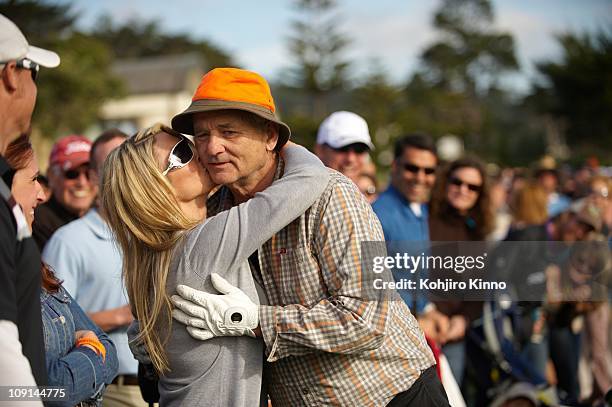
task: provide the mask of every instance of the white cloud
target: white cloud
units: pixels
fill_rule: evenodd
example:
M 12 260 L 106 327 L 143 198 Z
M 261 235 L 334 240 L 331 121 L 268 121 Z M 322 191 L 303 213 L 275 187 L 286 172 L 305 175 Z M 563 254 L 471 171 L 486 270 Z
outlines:
M 527 70 L 531 70 L 533 62 L 543 59 L 553 58 L 558 55 L 559 50 L 553 34 L 558 31 L 559 27 L 554 25 L 550 20 L 546 20 L 535 15 L 515 10 L 508 10 L 502 13 L 498 13 L 497 24 L 500 29 L 508 31 L 512 34 L 515 40 L 515 48 L 522 63 L 526 63 L 528 65 L 523 67 Z
M 385 66 L 394 80 L 405 80 L 414 67 L 423 48 L 428 44 L 433 41 L 436 35 L 430 24 L 430 10 L 420 9 L 410 13 L 396 13 L 384 15 L 356 15 L 347 22 L 348 35 L 353 39 L 350 55 L 362 68 L 369 60 L 377 59 Z
M 276 42 L 256 47 L 243 48 L 232 53 L 237 56 L 237 60 L 240 65 L 246 69 L 255 71 L 267 78 L 277 78 L 279 70 L 288 66 L 288 58 L 285 44 L 280 42 Z

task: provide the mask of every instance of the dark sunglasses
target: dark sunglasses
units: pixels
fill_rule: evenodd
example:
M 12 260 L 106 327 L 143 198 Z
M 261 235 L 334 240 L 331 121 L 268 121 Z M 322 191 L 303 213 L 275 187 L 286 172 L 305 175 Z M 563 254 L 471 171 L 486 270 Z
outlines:
M 181 140 L 176 143 L 171 150 L 168 160 L 168 166 L 162 173 L 164 176 L 171 171 L 185 167 L 192 160 L 194 156 L 194 152 L 192 148 L 191 144 L 188 139 L 182 137 Z
M 422 171 L 427 175 L 431 175 L 435 173 L 435 167 L 420 167 L 416 165 L 407 163 L 406 162 L 403 166 L 404 170 L 410 172 L 414 174 L 418 174 L 421 170 Z
M 347 153 L 352 151 L 353 152 L 357 154 L 362 154 L 369 151 L 369 147 L 365 144 L 361 143 L 354 143 L 338 148 L 336 148 L 330 147 L 334 150 L 338 152 Z
M 40 68 L 38 64 L 26 58 L 21 59 L 16 61 L 16 65 L 18 68 L 30 70 L 33 81 L 35 82 L 37 78 L 38 74 Z
M 72 169 L 64 172 L 64 178 L 68 179 L 69 180 L 74 180 L 78 178 L 79 178 L 80 174 L 84 173 L 86 178 L 89 179 L 88 169 Z
M 450 184 L 451 184 L 460 188 L 462 185 L 466 185 L 469 190 L 473 192 L 480 193 L 482 189 L 482 186 L 480 185 L 471 184 L 463 181 L 455 177 L 453 177 L 449 180 Z

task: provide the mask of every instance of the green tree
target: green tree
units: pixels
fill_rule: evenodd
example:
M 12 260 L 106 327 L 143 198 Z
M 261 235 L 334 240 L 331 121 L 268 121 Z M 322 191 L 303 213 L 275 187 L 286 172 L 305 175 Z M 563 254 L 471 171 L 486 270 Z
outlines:
M 403 127 L 429 133 L 437 137 L 450 133 L 462 137 L 467 148 L 487 158 L 498 159 L 506 146 L 497 138 L 509 137 L 503 132 L 505 116 L 499 112 L 514 109 L 511 101 L 499 84 L 500 77 L 518 68 L 512 35 L 494 29 L 494 11 L 490 0 L 443 0 L 434 15 L 433 24 L 440 34 L 440 38 L 421 53 L 421 66 L 406 85 L 407 110 L 402 117 Z M 491 106 L 492 102 L 500 105 Z
M 354 111 L 364 117 L 368 123 L 371 133 L 375 134 L 377 130 L 392 125 L 396 122 L 398 116 L 404 107 L 404 96 L 399 87 L 388 80 L 389 74 L 379 62 L 375 61 L 371 67 L 370 72 L 359 85 L 352 90 L 352 107 Z
M 39 0 L 0 0 L 0 13 L 6 16 L 17 25 L 26 36 L 29 42 L 41 46 L 48 46 L 57 42 L 61 36 L 68 35 L 73 31 L 78 15 L 73 11 L 70 4 L 51 4 L 42 2 Z
M 393 140 L 402 130 L 398 120 L 405 108 L 405 97 L 400 88 L 388 80 L 389 74 L 379 61 L 373 61 L 369 72 L 360 84 L 350 91 L 351 98 L 350 109 L 362 116 L 367 122 L 376 150 L 371 154 L 377 167 L 385 167 L 389 165 L 392 157 Z
M 63 40 L 57 42 L 53 48 L 61 57 L 61 63 L 58 68 L 42 71 L 38 94 L 37 105 L 33 121 L 45 137 L 50 137 L 70 132 L 82 132 L 98 120 L 98 112 L 105 100 L 123 95 L 123 84 L 109 73 L 112 61 L 111 52 L 104 43 L 88 35 L 77 32 L 73 32 L 70 36 Z
M 422 58 L 429 80 L 445 89 L 463 92 L 472 95 L 496 85 L 499 78 L 504 72 L 516 70 L 518 66 L 515 54 L 513 37 L 509 33 L 499 32 L 493 28 L 494 14 L 490 0 L 444 0 L 434 16 L 434 27 L 441 32 L 442 39 L 428 47 L 422 54 Z
M 38 89 L 38 97 L 32 125 L 41 132 L 43 137 L 52 139 L 66 132 L 80 132 L 97 120 L 97 113 L 104 100 L 121 94 L 121 84 L 110 75 L 111 54 L 105 44 L 88 35 L 78 32 L 74 25 L 78 15 L 71 11 L 70 5 L 61 5 L 29 0 L 20 1 L 13 0 L 0 2 L 0 12 L 16 23 L 31 43 L 54 50 L 61 56 L 61 65 L 55 69 L 42 69 Z
M 285 80 L 286 84 L 306 93 L 311 101 L 311 108 L 309 113 L 316 118 L 320 118 L 327 112 L 330 95 L 341 90 L 346 83 L 349 64 L 348 60 L 343 56 L 349 41 L 347 37 L 339 31 L 339 20 L 334 11 L 338 4 L 333 0 L 298 0 L 293 4 L 300 14 L 300 18 L 293 21 L 293 33 L 289 38 L 289 49 L 295 61 L 295 65 L 288 70 Z
M 230 55 L 219 47 L 207 40 L 196 40 L 185 34 L 171 34 L 161 31 L 159 20 L 146 21 L 131 19 L 120 25 L 113 24 L 113 20 L 110 16 L 106 15 L 101 17 L 98 23 L 92 32 L 93 36 L 107 44 L 113 51 L 115 58 L 134 58 L 150 56 L 196 52 L 200 53 L 210 68 L 235 65 Z
M 612 27 L 593 34 L 577 34 L 567 33 L 557 36 L 562 50 L 561 58 L 557 61 L 540 62 L 537 66 L 544 79 L 534 85 L 534 90 L 526 102 L 535 106 L 540 113 L 551 115 L 565 130 L 565 137 L 568 144 L 580 153 L 589 154 L 596 153 L 609 161 L 612 147 L 612 116 L 611 112 L 612 100 Z M 607 153 L 607 157 L 602 156 Z

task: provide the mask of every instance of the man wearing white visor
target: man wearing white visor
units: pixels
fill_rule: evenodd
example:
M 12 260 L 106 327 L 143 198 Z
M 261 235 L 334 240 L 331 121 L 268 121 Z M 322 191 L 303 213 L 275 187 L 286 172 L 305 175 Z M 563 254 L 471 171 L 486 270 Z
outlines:
M 0 15 L 0 204 L 0 367 L 0 386 L 47 385 L 47 380 L 40 303 L 41 277 L 41 266 L 40 255 L 31 235 L 21 208 L 16 203 L 10 192 L 13 171 L 3 157 L 10 143 L 29 130 L 37 93 L 35 80 L 40 66 L 52 68 L 59 65 L 60 59 L 56 53 L 29 45 L 26 39 L 17 26 L 4 16 Z M 17 403 L 22 406 L 41 405 L 40 401 L 24 402 Z

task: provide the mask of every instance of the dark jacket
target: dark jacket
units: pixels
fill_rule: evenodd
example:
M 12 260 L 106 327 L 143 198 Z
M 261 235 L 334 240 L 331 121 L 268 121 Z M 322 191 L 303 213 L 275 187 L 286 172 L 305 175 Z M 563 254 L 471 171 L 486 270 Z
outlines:
M 479 241 L 471 220 L 453 211 L 444 215 L 429 217 L 429 226 L 430 238 L 432 242 L 456 242 Z M 473 320 L 479 317 L 481 313 L 482 305 L 481 301 L 465 301 L 457 296 L 462 292 L 454 291 L 449 294 L 447 293 L 443 296 L 450 297 L 446 300 L 435 300 L 434 302 L 438 310 L 447 316 L 460 315 L 464 316 L 469 321 Z M 453 256 L 462 256 L 471 255 L 471 253 L 464 253 L 465 247 L 456 246 L 449 244 L 448 246 L 438 247 L 432 247 L 432 255 Z M 448 270 L 434 270 L 430 271 L 430 277 L 434 279 L 438 278 L 442 279 L 450 277 Z M 455 274 L 452 276 L 455 281 L 460 280 L 467 280 L 470 276 L 467 272 L 460 275 Z M 483 253 L 473 253 L 476 257 Z M 479 251 L 474 244 L 474 250 Z
M 70 222 L 79 218 L 78 216 L 70 212 L 65 208 L 52 196 L 49 201 L 38 206 L 35 210 L 35 220 L 33 224 L 33 229 L 32 233 L 40 251 L 42 252 L 47 242 L 56 230 Z
M 40 387 L 47 384 L 41 314 L 38 300 L 41 288 L 40 254 L 32 238 L 28 237 L 17 239 L 17 224 L 14 216 L 15 202 L 10 194 L 10 185 L 4 184 L 4 179 L 11 179 L 5 175 L 12 172 L 5 160 L 0 156 L 0 181 L 4 186 L 0 204 L 0 320 L 11 321 L 17 326 L 23 353 L 29 361 L 35 381 Z

